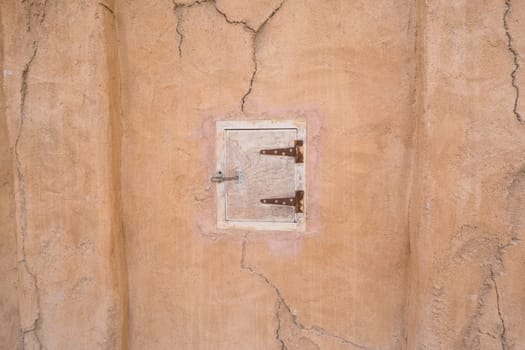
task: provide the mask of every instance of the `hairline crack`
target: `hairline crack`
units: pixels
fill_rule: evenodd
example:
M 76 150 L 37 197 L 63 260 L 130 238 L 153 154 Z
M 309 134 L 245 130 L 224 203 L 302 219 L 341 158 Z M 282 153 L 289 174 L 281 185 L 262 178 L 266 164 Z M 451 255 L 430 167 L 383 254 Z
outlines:
M 275 8 L 257 28 L 252 27 L 245 21 L 233 20 L 222 10 L 218 6 L 216 0 L 199 0 L 189 3 L 179 3 L 173 0 L 174 12 L 177 19 L 176 31 L 179 38 L 178 48 L 179 58 L 182 58 L 182 51 L 183 43 L 185 38 L 182 29 L 182 24 L 183 18 L 181 10 L 205 3 L 213 3 L 216 12 L 221 15 L 228 24 L 242 26 L 245 30 L 249 32 L 252 37 L 252 60 L 253 68 L 248 87 L 246 91 L 241 98 L 240 107 L 241 112 L 244 112 L 246 102 L 253 90 L 253 86 L 258 72 L 257 43 L 258 36 L 269 22 L 283 6 L 286 0 L 282 0 L 280 4 Z
M 256 276 L 274 291 L 278 300 L 277 313 L 277 317 L 278 325 L 276 331 L 276 339 L 282 344 L 282 350 L 286 349 L 286 345 L 280 336 L 281 324 L 281 320 L 279 316 L 280 311 L 284 306 L 285 311 L 289 313 L 293 324 L 301 330 L 312 332 L 319 336 L 322 336 L 336 340 L 343 344 L 352 346 L 359 349 L 368 350 L 369 348 L 341 336 L 330 333 L 322 327 L 315 325 L 307 326 L 301 322 L 286 301 L 277 286 L 270 281 L 264 274 L 256 270 L 251 266 L 246 264 L 246 249 L 248 241 L 246 235 L 242 242 L 241 249 L 240 269 L 243 271 L 247 271 L 251 274 Z
M 502 350 L 507 350 L 506 328 L 504 319 L 502 315 L 500 303 L 500 296 L 498 286 L 496 281 L 495 274 L 493 268 L 491 268 L 490 273 L 490 277 L 492 281 L 496 296 L 496 300 L 497 312 L 502 328 L 499 338 L 502 348 Z
M 37 280 L 35 273 L 30 270 L 26 258 L 25 243 L 27 232 L 27 212 L 26 203 L 25 180 L 22 168 L 19 151 L 21 139 L 25 122 L 26 114 L 26 102 L 28 91 L 28 86 L 27 82 L 32 65 L 37 55 L 38 49 L 38 43 L 35 39 L 32 44 L 32 52 L 28 60 L 25 64 L 21 75 L 20 96 L 20 118 L 14 146 L 15 164 L 19 197 L 19 206 L 20 210 L 19 217 L 19 221 L 20 251 L 21 257 L 18 257 L 18 264 L 21 265 L 30 278 L 36 294 L 36 311 L 31 327 L 22 328 L 22 335 L 24 344 L 22 348 L 25 348 L 25 339 L 28 334 L 33 333 L 39 346 L 42 346 L 37 333 L 37 329 L 40 318 L 40 295 Z
M 511 34 L 508 19 L 511 13 L 511 0 L 505 0 L 505 9 L 503 17 L 503 24 L 505 32 L 507 39 L 507 49 L 512 55 L 514 68 L 510 74 L 511 80 L 511 84 L 515 91 L 515 98 L 513 108 L 513 112 L 515 116 L 520 123 L 525 123 L 525 119 L 522 114 L 518 110 L 518 106 L 520 95 L 520 89 L 516 81 L 516 76 L 520 68 L 519 59 L 519 55 L 516 49 L 514 48 L 513 43 L 514 40 Z

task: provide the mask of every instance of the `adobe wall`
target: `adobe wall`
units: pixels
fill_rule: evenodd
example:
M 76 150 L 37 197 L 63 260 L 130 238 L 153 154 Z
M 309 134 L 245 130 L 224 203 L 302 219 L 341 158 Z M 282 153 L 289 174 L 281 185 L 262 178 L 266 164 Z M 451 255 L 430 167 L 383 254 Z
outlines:
M 17 250 L 10 249 L 9 264 L 13 264 L 13 251 L 18 273 L 17 280 L 4 283 L 8 286 L 17 283 L 20 334 L 10 332 L 10 343 L 0 345 L 6 349 L 106 349 L 125 348 L 127 341 L 127 283 L 123 252 L 119 203 L 118 159 L 114 159 L 119 142 L 114 133 L 114 120 L 119 115 L 118 82 L 113 21 L 98 3 L 41 1 L 17 2 L 2 2 L 4 97 L 2 114 L 6 117 L 0 126 L 7 122 L 9 144 L 4 137 L 1 142 L 3 149 L 8 146 L 12 178 L 14 201 L 2 201 L 2 206 L 13 206 L 16 210 L 2 223 L 6 237 L 11 237 L 16 232 Z M 12 324 L 19 321 L 8 316 Z
M 415 174 L 410 206 L 411 256 L 411 276 L 409 299 L 408 348 L 449 349 L 525 349 L 525 330 L 523 322 L 525 311 L 525 280 L 521 277 L 525 261 L 525 253 L 523 244 L 525 204 L 525 147 L 524 102 L 519 93 L 524 82 L 520 52 L 524 52 L 525 32 L 519 21 L 525 14 L 525 1 L 456 2 L 446 5 L 440 2 L 428 1 L 420 7 L 419 61 L 422 73 L 419 77 Z
M 31 0 L 1 3 L 2 88 L 0 106 L 0 349 L 524 349 L 525 294 L 523 236 L 525 228 L 525 103 L 519 94 L 523 81 L 520 52 L 525 52 L 524 0 L 456 1 L 276 1 L 79 1 Z M 215 224 L 216 186 L 208 181 L 215 169 L 215 120 L 253 120 L 258 119 L 300 119 L 308 122 L 307 225 L 306 233 L 281 232 L 219 231 Z
M 370 7 L 366 2 L 260 1 L 253 5 L 231 1 L 178 4 L 148 1 L 116 4 L 122 75 L 123 140 L 122 177 L 123 218 L 126 241 L 130 298 L 130 345 L 136 348 L 224 349 L 279 348 L 284 344 L 290 349 L 329 348 L 345 348 L 352 344 L 370 348 L 400 348 L 404 342 L 408 252 L 407 217 L 407 188 L 409 167 L 414 63 L 414 24 L 409 1 L 379 2 Z M 215 231 L 215 186 L 208 181 L 214 170 L 214 120 L 289 119 L 306 118 L 311 141 L 310 153 L 315 164 L 308 175 L 312 206 L 306 234 L 235 232 L 222 234 Z

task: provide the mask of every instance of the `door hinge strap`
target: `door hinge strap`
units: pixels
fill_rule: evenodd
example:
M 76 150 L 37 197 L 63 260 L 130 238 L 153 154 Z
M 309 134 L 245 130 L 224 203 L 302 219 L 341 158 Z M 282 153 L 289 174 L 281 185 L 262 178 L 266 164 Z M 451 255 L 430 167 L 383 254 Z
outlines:
M 279 156 L 283 156 L 294 157 L 296 163 L 304 163 L 303 146 L 303 140 L 295 140 L 293 147 L 284 148 L 266 149 L 260 150 L 260 154 L 264 155 Z
M 300 190 L 295 192 L 295 197 L 276 198 L 272 198 L 260 199 L 261 203 L 265 204 L 274 205 L 279 205 L 290 206 L 295 208 L 295 213 L 304 213 L 304 191 Z

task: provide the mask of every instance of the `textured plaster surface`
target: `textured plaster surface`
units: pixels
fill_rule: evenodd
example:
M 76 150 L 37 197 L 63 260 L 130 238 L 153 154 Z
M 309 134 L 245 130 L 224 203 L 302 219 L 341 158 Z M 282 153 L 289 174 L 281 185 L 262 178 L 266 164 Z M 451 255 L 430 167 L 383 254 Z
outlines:
M 522 101 L 518 92 L 523 80 L 520 70 L 524 32 L 517 17 L 524 14 L 525 1 L 454 2 L 452 6 L 438 2 L 428 1 L 420 6 L 420 43 L 418 63 L 421 70 L 416 138 L 416 160 L 410 220 L 411 234 L 411 278 L 409 298 L 408 348 L 419 349 L 525 349 L 524 323 L 525 285 L 522 276 L 525 252 L 522 242 L 524 233 L 525 127 L 521 120 Z
M 18 303 L 17 276 L 17 256 L 16 229 L 12 151 L 11 146 L 9 142 L 5 111 L 5 93 L 1 89 L 0 94 L 0 343 L 6 349 L 11 349 L 15 350 L 22 349 L 20 317 Z M 0 24 L 0 68 L 4 68 L 3 59 L 3 28 Z M 5 74 L 1 74 L 0 79 L 2 86 Z M 0 7 L 0 19 L 2 9 Z
M 14 197 L 17 247 L 16 251 L 18 297 L 21 335 L 11 334 L 21 340 L 24 349 L 111 349 L 123 347 L 128 340 L 125 331 L 125 285 L 122 276 L 125 271 L 120 263 L 123 244 L 119 240 L 120 224 L 117 206 L 118 186 L 114 186 L 113 149 L 119 145 L 112 140 L 112 119 L 117 110 L 115 94 L 119 89 L 115 79 L 113 51 L 116 45 L 111 42 L 111 21 L 105 9 L 96 3 L 43 1 L 2 2 L 4 95 L 3 126 L 7 120 L 10 156 Z M 10 203 L 2 200 L 2 206 Z
M 379 2 L 371 7 L 364 2 L 258 1 L 248 7 L 246 2 L 203 1 L 170 4 L 159 2 L 118 2 L 123 112 L 123 214 L 130 287 L 130 344 L 132 348 L 269 349 L 313 347 L 332 348 L 400 348 L 404 342 L 404 309 L 407 280 L 407 175 L 411 129 L 410 116 L 414 58 L 414 33 L 409 2 Z M 307 234 L 286 233 L 218 232 L 215 228 L 215 190 L 208 181 L 214 170 L 214 120 L 307 118 L 311 153 L 318 156 L 308 169 L 308 187 L 312 189 L 312 215 L 307 221 Z M 211 157 L 202 157 L 203 147 Z
M 0 349 L 417 349 L 525 349 L 525 246 L 525 109 L 523 68 L 525 0 L 445 1 L 181 0 L 119 0 L 91 1 L 23 0 L 0 3 L 0 85 Z M 307 204 L 305 233 L 220 230 L 216 229 L 216 190 L 208 180 L 215 170 L 215 120 L 253 120 L 257 119 L 306 120 L 308 129 Z

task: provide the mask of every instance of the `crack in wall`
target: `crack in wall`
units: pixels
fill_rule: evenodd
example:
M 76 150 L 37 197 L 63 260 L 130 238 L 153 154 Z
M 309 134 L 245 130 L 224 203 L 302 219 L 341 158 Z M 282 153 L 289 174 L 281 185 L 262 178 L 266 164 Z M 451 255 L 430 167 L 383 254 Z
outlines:
M 228 24 L 235 25 L 240 25 L 252 35 L 252 58 L 253 68 L 248 88 L 242 97 L 240 103 L 240 108 L 241 112 L 244 112 L 246 101 L 252 92 L 258 69 L 257 48 L 257 40 L 259 35 L 264 29 L 268 22 L 274 17 L 284 4 L 285 0 L 282 0 L 280 4 L 275 8 L 257 28 L 254 28 L 245 21 L 239 21 L 230 19 L 226 13 L 218 7 L 216 0 L 198 0 L 191 3 L 183 4 L 173 1 L 174 8 L 174 12 L 177 18 L 177 22 L 176 31 L 179 37 L 178 49 L 179 57 L 182 58 L 182 48 L 185 37 L 182 28 L 183 16 L 181 10 L 205 3 L 213 3 L 216 12 L 221 15 Z
M 511 84 L 515 91 L 515 98 L 514 102 L 513 111 L 518 121 L 525 124 L 525 120 L 523 116 L 518 110 L 518 104 L 520 96 L 520 91 L 519 87 L 516 82 L 516 75 L 520 68 L 519 59 L 518 61 L 519 55 L 516 49 L 514 48 L 513 43 L 514 40 L 510 32 L 510 26 L 509 28 L 508 18 L 511 12 L 511 0 L 505 0 L 505 10 L 503 18 L 503 24 L 505 32 L 507 39 L 507 48 L 512 55 L 513 59 L 514 68 L 510 75 L 511 77 Z
M 190 8 L 196 5 L 200 5 L 201 3 L 205 3 L 211 0 L 198 0 L 194 2 L 190 3 L 179 3 L 173 0 L 173 10 L 177 19 L 176 31 L 179 37 L 178 49 L 179 57 L 182 58 L 182 47 L 184 39 L 184 34 L 182 31 L 182 25 L 183 17 L 181 12 L 183 9 Z
M 185 38 L 182 29 L 182 24 L 183 20 L 182 9 L 188 9 L 194 6 L 210 2 L 215 2 L 215 0 L 198 0 L 191 3 L 179 3 L 173 0 L 173 10 L 177 19 L 176 31 L 179 37 L 178 50 L 179 58 L 182 58 L 182 52 L 183 42 Z
M 286 350 L 286 345 L 284 341 L 281 337 L 281 322 L 280 313 L 282 305 L 282 302 L 280 301 L 279 300 L 276 313 L 277 323 L 278 324 L 275 332 L 275 336 L 281 345 L 281 350 Z
M 281 336 L 281 312 L 283 311 L 290 316 L 291 321 L 294 326 L 303 331 L 310 332 L 322 337 L 330 338 L 342 344 L 351 346 L 355 348 L 368 350 L 369 348 L 344 337 L 331 333 L 322 327 L 315 325 L 307 326 L 301 322 L 288 304 L 277 286 L 273 283 L 262 273 L 257 271 L 251 266 L 246 264 L 246 248 L 248 242 L 246 238 L 242 241 L 240 267 L 242 271 L 246 271 L 253 275 L 255 275 L 275 292 L 277 299 L 277 308 L 276 312 L 277 326 L 275 334 L 277 340 L 281 345 L 281 349 L 283 350 L 287 349 L 286 343 Z
M 35 300 L 36 306 L 35 305 L 34 315 L 32 316 L 31 323 L 29 327 L 22 325 L 22 335 L 23 349 L 26 349 L 26 345 L 31 343 L 30 338 L 40 350 L 41 346 L 42 348 L 40 339 L 37 332 L 40 326 L 42 320 L 40 312 L 40 302 L 39 295 L 40 297 L 40 292 L 35 274 L 30 271 L 25 260 L 19 260 L 19 275 L 24 272 L 29 277 L 32 288 L 31 290 L 34 291 Z M 33 346 L 29 346 L 29 348 L 33 349 Z M 29 303 L 30 307 L 32 304 L 30 301 Z M 24 294 L 25 290 L 21 293 Z M 21 272 L 20 269 L 24 269 Z M 25 286 L 21 288 L 26 288 Z M 28 297 L 31 298 L 31 295 Z
M 495 290 L 496 298 L 497 311 L 502 328 L 501 332 L 498 336 L 503 350 L 507 350 L 508 346 L 506 334 L 506 330 L 503 316 L 500 305 L 500 294 L 497 286 L 496 279 L 500 272 L 495 271 L 504 268 L 503 259 L 503 255 L 506 249 L 519 243 L 520 239 L 516 237 L 511 237 L 506 243 L 498 246 L 492 262 L 489 267 L 488 273 L 481 286 L 479 294 L 478 304 L 469 324 L 467 334 L 472 332 L 475 328 L 478 334 L 484 334 L 496 339 L 496 337 L 480 330 L 479 325 L 480 319 L 482 318 L 486 300 L 492 288 Z M 469 335 L 463 339 L 465 346 L 469 346 Z M 479 340 L 475 336 L 473 342 L 479 345 Z
M 26 31 L 30 33 L 32 28 L 33 22 L 34 18 L 38 24 L 42 24 L 44 22 L 46 15 L 46 11 L 48 0 L 39 1 L 31 0 L 21 0 L 22 4 L 24 4 L 26 8 Z
M 520 203 L 513 203 L 512 198 L 517 196 L 519 199 L 519 189 L 525 178 L 525 169 L 523 168 L 513 175 L 512 180 L 507 190 L 507 196 L 508 210 L 510 217 L 510 222 L 511 226 L 510 233 L 510 239 L 504 244 L 499 245 L 494 257 L 495 261 L 490 265 L 490 273 L 488 277 L 492 283 L 496 297 L 496 305 L 498 317 L 501 325 L 501 330 L 499 337 L 502 349 L 505 350 L 509 348 L 507 336 L 507 329 L 505 323 L 501 306 L 501 294 L 497 282 L 497 278 L 505 268 L 504 264 L 503 257 L 507 249 L 522 242 L 517 232 L 513 227 L 514 224 L 520 224 L 514 222 L 513 217 L 520 215 Z M 512 208 L 517 204 L 517 208 Z
M 258 71 L 257 46 L 257 39 L 259 34 L 263 30 L 266 25 L 276 14 L 282 7 L 285 1 L 283 0 L 270 14 L 253 33 L 252 46 L 252 59 L 254 67 L 252 73 L 248 89 L 241 99 L 241 111 L 244 111 L 246 101 L 251 93 L 253 89 L 253 85 Z
M 252 37 L 252 57 L 253 69 L 248 88 L 246 92 L 242 97 L 240 107 L 241 111 L 244 111 L 246 100 L 252 91 L 254 81 L 258 70 L 257 51 L 256 41 L 258 33 L 262 28 L 269 20 L 280 8 L 284 2 L 284 0 L 257 29 L 253 28 L 244 21 L 239 21 L 231 20 L 224 11 L 220 10 L 217 5 L 216 1 L 214 1 L 214 5 L 217 12 L 222 15 L 225 20 L 228 24 L 237 25 L 241 25 L 248 31 L 249 31 Z
M 19 149 L 25 121 L 26 113 L 26 102 L 28 91 L 28 85 L 27 81 L 30 73 L 31 67 L 36 57 L 38 50 L 38 45 L 37 41 L 33 41 L 33 49 L 30 57 L 24 66 L 21 77 L 20 94 L 20 119 L 14 146 L 15 164 L 18 186 L 20 214 L 19 215 L 20 255 L 18 259 L 18 263 L 24 271 L 30 278 L 30 282 L 35 293 L 36 305 L 30 327 L 23 327 L 22 331 L 22 335 L 24 339 L 24 349 L 26 343 L 27 337 L 33 335 L 38 346 L 40 349 L 41 345 L 37 332 L 38 325 L 40 321 L 40 314 L 39 289 L 36 276 L 29 268 L 26 260 L 25 243 L 27 232 L 27 212 L 26 203 L 25 180 L 22 168 Z
M 103 2 L 98 2 L 98 4 L 104 8 L 109 12 L 110 12 L 113 17 L 114 15 L 114 11 L 110 6 Z
M 182 46 L 184 38 L 184 35 L 182 31 L 181 32 L 182 14 L 181 15 L 179 11 L 177 11 L 178 8 L 176 4 L 174 10 L 177 20 L 176 31 L 179 37 L 178 50 L 179 58 L 182 58 Z
M 490 333 L 481 331 L 482 330 L 478 329 L 478 333 L 489 337 L 495 340 L 498 340 L 498 337 Z
M 497 283 L 497 278 L 505 271 L 504 257 L 508 249 L 521 243 L 520 231 L 515 227 L 521 227 L 523 207 L 524 203 L 522 194 L 525 189 L 525 167 L 523 167 L 510 176 L 509 183 L 506 189 L 507 214 L 509 215 L 509 231 L 506 235 L 507 239 L 501 243 L 502 239 L 498 238 L 497 235 L 492 234 L 497 240 L 492 253 L 488 259 L 484 261 L 480 261 L 480 264 L 487 267 L 483 281 L 479 290 L 478 304 L 471 318 L 466 332 L 466 336 L 463 340 L 465 347 L 473 348 L 479 345 L 479 335 L 483 334 L 499 340 L 503 349 L 508 349 L 513 348 L 504 319 L 503 311 L 501 305 L 502 297 L 501 290 Z M 501 327 L 499 334 L 494 335 L 481 331 L 479 326 L 484 314 L 485 303 L 493 288 L 496 299 L 496 309 L 499 319 L 499 323 Z M 476 331 L 476 336 L 471 335 Z
M 479 348 L 480 344 L 479 335 L 483 333 L 480 328 L 480 321 L 483 315 L 483 308 L 485 304 L 486 299 L 490 291 L 491 287 L 489 283 L 489 277 L 486 277 L 483 282 L 478 293 L 479 297 L 478 298 L 477 305 L 472 316 L 470 318 L 466 331 L 465 335 L 462 340 L 464 348 Z M 474 331 L 477 334 L 473 335 Z M 490 336 L 493 338 L 495 336 Z
M 490 273 L 490 277 L 493 283 L 494 288 L 496 296 L 497 313 L 501 323 L 502 329 L 501 334 L 500 332 L 499 338 L 502 348 L 502 350 L 506 350 L 507 348 L 506 331 L 505 323 L 502 315 L 500 303 L 500 296 L 495 276 L 493 269 L 491 269 Z

